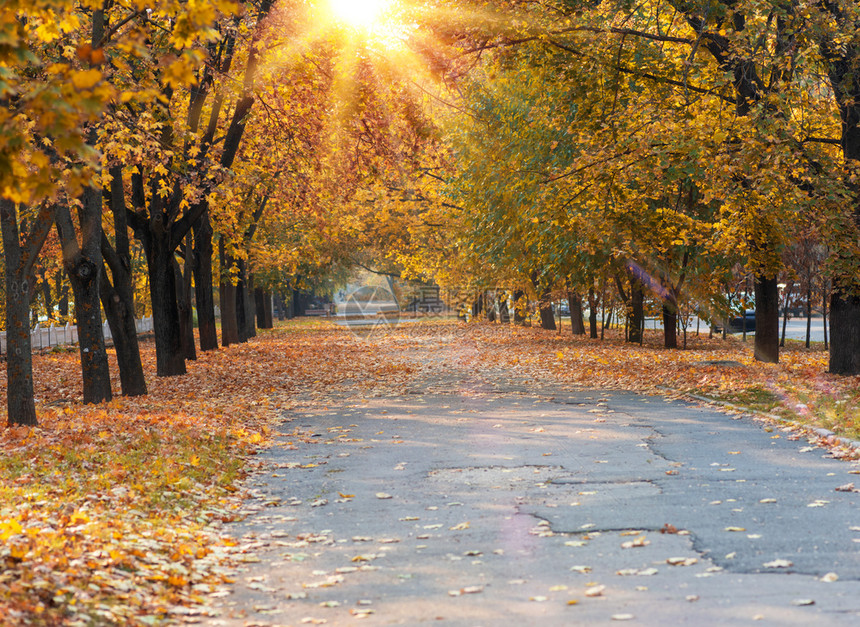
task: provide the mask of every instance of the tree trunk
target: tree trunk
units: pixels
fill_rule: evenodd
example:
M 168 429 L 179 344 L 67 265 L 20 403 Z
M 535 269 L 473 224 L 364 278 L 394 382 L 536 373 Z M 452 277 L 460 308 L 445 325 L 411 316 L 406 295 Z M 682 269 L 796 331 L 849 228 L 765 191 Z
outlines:
M 756 310 L 755 317 L 756 323 L 754 347 L 754 356 L 756 360 L 768 363 L 778 363 L 779 357 L 779 298 L 777 278 L 775 276 L 765 277 L 757 275 L 755 281 L 755 296 Z
M 630 272 L 630 297 L 629 333 L 627 341 L 630 343 L 642 343 L 643 339 L 644 309 L 644 289 L 642 284 L 636 275 Z
M 214 302 L 212 264 L 213 250 L 212 237 L 213 231 L 207 210 L 196 223 L 193 230 L 195 263 L 193 267 L 195 296 L 200 346 L 201 351 L 217 350 L 218 342 Z
M 260 288 L 255 287 L 254 292 L 254 298 L 256 322 L 258 328 L 267 328 L 265 318 L 265 292 Z
M 825 279 L 822 288 L 822 323 L 824 346 L 825 350 L 829 350 L 828 333 L 828 305 L 827 282 Z
M 501 324 L 509 324 L 511 320 L 507 302 L 507 292 L 506 292 L 498 296 L 499 312 L 499 316 Z
M 523 301 L 525 297 L 523 290 L 515 290 L 513 295 L 514 317 L 514 323 L 518 325 L 524 325 L 526 318 L 524 314 L 525 305 Z
M 131 259 L 122 174 L 121 167 L 113 167 L 110 171 L 112 179 L 110 184 L 109 205 L 114 218 L 115 247 L 112 247 L 103 233 L 101 243 L 101 249 L 104 262 L 100 279 L 100 295 L 104 311 L 110 327 L 119 369 L 122 395 L 137 396 L 147 394 L 147 387 L 141 361 L 135 320 L 134 291 L 131 269 Z M 109 268 L 112 281 L 107 274 Z
M 677 349 L 677 334 L 678 312 L 677 308 L 672 302 L 664 301 L 662 308 L 662 312 L 664 332 L 664 347 L 668 349 Z
M 572 330 L 572 335 L 586 335 L 583 316 L 582 301 L 581 296 L 575 291 L 568 291 L 568 299 Z
M 222 343 L 225 347 L 230 345 L 239 343 L 239 331 L 237 309 L 237 288 L 229 281 L 220 285 L 221 313 Z
M 598 339 L 597 324 L 598 315 L 597 308 L 598 302 L 594 288 L 590 286 L 588 295 L 589 309 L 589 334 L 591 339 Z
M 236 321 L 238 332 L 238 342 L 245 342 L 249 339 L 246 334 L 247 326 L 245 318 L 246 314 L 245 301 L 245 293 L 246 285 L 242 277 L 241 265 L 241 261 L 237 261 L 240 265 L 240 271 L 238 280 L 235 289 L 235 301 Z
M 7 354 L 6 372 L 7 378 L 7 424 L 12 425 L 37 425 L 34 398 L 30 328 L 29 294 L 33 279 L 33 264 L 44 243 L 53 221 L 53 212 L 41 212 L 34 226 L 32 236 L 27 238 L 26 248 L 21 245 L 18 228 L 17 209 L 13 202 L 0 197 L 0 225 L 2 229 L 5 275 Z
M 484 292 L 483 300 L 484 302 L 484 307 L 487 314 L 487 318 L 489 322 L 496 322 L 495 299 L 491 296 L 491 292 L 488 290 Z
M 263 319 L 264 325 L 260 328 L 265 328 L 270 329 L 274 328 L 273 305 L 273 301 L 272 294 L 269 292 L 264 290 L 264 321 Z
M 270 293 L 260 288 L 255 288 L 254 292 L 255 296 L 255 300 L 257 323 L 257 327 L 261 329 L 269 329 L 273 328 L 272 302 L 272 297 Z
M 539 305 L 539 309 L 541 321 L 541 328 L 548 330 L 557 330 L 553 310 L 551 299 L 551 291 L 547 289 L 542 293 Z
M 248 275 L 244 259 L 238 261 L 240 272 L 240 280 L 237 289 L 237 317 L 239 325 L 239 338 L 241 342 L 246 342 L 250 339 L 256 336 L 254 297 L 253 292 L 253 277 Z
M 807 320 L 805 342 L 805 347 L 810 348 L 811 332 L 812 308 L 812 291 L 811 282 L 807 281 L 807 291 L 806 308 Z
M 69 309 L 68 286 L 63 282 L 64 271 L 57 271 L 55 275 L 55 287 L 58 297 L 58 302 L 57 307 L 61 322 L 67 322 L 69 315 Z
M 279 292 L 274 297 L 275 303 L 275 307 L 276 315 L 279 321 L 283 321 L 287 318 L 286 311 L 286 303 L 283 294 Z
M 781 337 L 780 342 L 780 347 L 785 347 L 785 340 L 788 317 L 789 317 L 789 307 L 794 283 L 792 282 L 788 284 L 783 306 L 784 307 Z
M 176 298 L 179 317 L 180 339 L 183 354 L 186 360 L 196 360 L 196 352 L 193 328 L 193 311 L 191 303 L 191 278 L 193 271 L 186 256 L 184 272 L 175 258 L 173 262 L 175 282 L 177 289 Z M 186 248 L 186 255 L 194 254 Z
M 860 296 L 850 296 L 834 285 L 831 296 L 830 311 L 830 359 L 829 372 L 841 375 L 855 375 L 860 374 L 860 350 L 851 350 L 851 347 L 860 346 Z
M 111 332 L 112 338 L 116 353 L 120 377 L 122 394 L 126 396 L 136 396 L 148 394 L 140 355 L 134 311 L 127 306 L 127 299 L 122 296 L 120 292 L 131 286 L 130 281 L 127 285 L 118 285 L 115 289 L 107 275 L 107 269 L 103 267 L 100 279 L 100 295 L 102 303 Z M 113 272 L 116 281 L 117 273 Z
M 219 286 L 220 294 L 222 342 L 223 346 L 239 343 L 239 324 L 237 308 L 237 290 L 229 270 L 234 266 L 234 260 L 226 255 L 223 239 L 219 241 L 219 250 L 221 273 L 221 278 Z
M 297 289 L 289 289 L 289 300 L 287 312 L 287 318 L 292 319 L 299 315 L 298 310 L 297 302 L 299 294 Z
M 254 291 L 254 279 L 253 275 L 249 275 L 247 279 L 246 287 L 244 295 L 244 301 L 246 328 L 245 334 L 248 339 L 256 337 L 257 331 L 255 312 Z
M 53 320 L 53 300 L 51 286 L 49 281 L 47 278 L 40 282 L 40 286 L 42 294 L 44 300 L 46 316 L 47 316 L 49 320 Z
M 157 376 L 174 376 L 186 374 L 186 369 L 179 318 L 179 310 L 176 298 L 176 282 L 173 264 L 174 248 L 165 237 L 153 237 L 147 247 L 147 261 L 150 280 L 150 290 L 156 351 Z
M 121 384 L 121 393 L 125 396 L 138 396 L 148 394 L 140 356 L 135 317 L 132 312 L 126 307 L 121 296 L 111 283 L 107 275 L 107 269 L 103 267 L 100 279 L 100 297 L 111 332 L 112 340 L 116 352 Z
M 860 48 L 854 42 L 847 44 L 827 36 L 820 40 L 822 56 L 826 62 L 828 76 L 839 108 L 841 125 L 841 144 L 848 177 L 853 178 L 854 167 L 860 159 L 860 74 L 857 69 L 860 58 Z M 860 375 L 860 275 L 855 264 L 849 263 L 844 271 L 836 276 L 831 294 L 830 329 L 830 357 L 829 372 L 842 375 Z M 844 241 L 837 241 L 830 255 L 836 259 L 856 257 L 857 234 L 860 229 L 860 191 L 856 183 L 850 183 L 853 192 L 851 219 L 853 229 L 840 229 Z M 853 11 L 845 11 L 840 3 L 823 3 L 823 7 L 832 14 L 838 26 L 834 33 L 854 33 L 856 29 L 856 18 Z
M 103 263 L 101 251 L 102 190 L 87 186 L 82 193 L 79 215 L 81 242 L 79 246 L 68 206 L 59 206 L 57 212 L 57 228 L 63 251 L 63 264 L 71 283 L 74 296 L 83 383 L 83 400 L 86 404 L 112 400 L 111 382 L 102 323 L 99 287 Z

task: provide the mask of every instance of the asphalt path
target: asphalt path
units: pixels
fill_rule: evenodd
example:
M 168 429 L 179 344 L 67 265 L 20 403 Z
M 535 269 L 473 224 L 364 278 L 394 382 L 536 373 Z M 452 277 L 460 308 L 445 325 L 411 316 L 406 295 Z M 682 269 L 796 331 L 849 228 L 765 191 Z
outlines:
M 219 594 L 212 624 L 229 626 L 322 624 L 421 625 L 485 626 L 638 624 L 643 625 L 859 625 L 860 613 L 860 493 L 851 490 L 860 473 L 859 465 L 831 458 L 827 451 L 761 420 L 687 402 L 637 394 L 545 386 L 456 367 L 456 358 L 437 346 L 413 347 L 417 358 L 436 364 L 402 390 L 358 395 L 349 389 L 335 390 L 325 400 L 311 399 L 285 417 L 279 442 L 262 456 L 265 470 L 249 485 L 256 497 L 244 522 L 234 525 L 245 564 L 231 592 Z

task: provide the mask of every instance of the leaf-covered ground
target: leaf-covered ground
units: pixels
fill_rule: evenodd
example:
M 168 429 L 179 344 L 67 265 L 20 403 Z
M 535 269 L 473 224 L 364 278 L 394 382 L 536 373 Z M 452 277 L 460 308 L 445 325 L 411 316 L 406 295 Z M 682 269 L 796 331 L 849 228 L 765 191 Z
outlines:
M 189 620 L 230 584 L 235 555 L 228 523 L 241 515 L 241 478 L 255 466 L 253 455 L 265 443 L 279 412 L 297 402 L 323 404 L 332 390 L 349 388 L 398 390 L 421 370 L 446 367 L 441 363 L 412 364 L 402 348 L 411 341 L 465 344 L 478 349 L 462 353 L 466 365 L 492 377 L 530 377 L 534 384 L 562 381 L 594 388 L 620 388 L 662 393 L 693 392 L 776 413 L 856 437 L 860 423 L 860 379 L 827 376 L 825 352 L 788 347 L 779 366 L 754 363 L 749 343 L 692 336 L 686 352 L 660 349 L 658 336 L 647 336 L 644 347 L 625 345 L 617 332 L 608 332 L 604 342 L 534 329 L 438 321 L 407 325 L 361 338 L 324 322 L 290 322 L 249 342 L 199 356 L 186 376 L 166 379 L 154 378 L 154 350 L 150 341 L 142 346 L 150 393 L 144 398 L 122 398 L 100 406 L 82 406 L 77 351 L 60 351 L 34 357 L 40 428 L 8 428 L 0 432 L 0 617 L 9 625 L 153 624 L 173 620 Z
M 3 625 L 103 624 L 157 623 L 166 617 L 180 616 L 230 582 L 229 553 L 232 544 L 222 525 L 236 518 L 240 501 L 236 485 L 249 466 L 256 447 L 266 440 L 271 420 L 296 392 L 318 394 L 337 381 L 375 371 L 371 352 L 345 332 L 302 322 L 264 334 L 249 343 L 202 355 L 183 377 L 156 379 L 152 341 L 144 342 L 143 355 L 150 393 L 147 397 L 118 399 L 95 407 L 80 404 L 80 374 L 77 351 L 60 351 L 34 357 L 34 368 L 40 428 L 6 428 L 0 431 L 0 612 Z

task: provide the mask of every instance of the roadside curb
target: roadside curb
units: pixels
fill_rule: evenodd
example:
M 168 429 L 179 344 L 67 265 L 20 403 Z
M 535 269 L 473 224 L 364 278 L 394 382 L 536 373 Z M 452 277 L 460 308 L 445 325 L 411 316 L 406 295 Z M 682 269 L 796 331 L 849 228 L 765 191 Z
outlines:
M 713 405 L 717 405 L 764 418 L 774 422 L 791 426 L 814 434 L 820 437 L 825 438 L 839 445 L 854 449 L 860 453 L 860 441 L 841 437 L 828 429 L 812 426 L 769 413 L 717 399 L 678 390 L 664 386 L 656 386 L 658 389 Z

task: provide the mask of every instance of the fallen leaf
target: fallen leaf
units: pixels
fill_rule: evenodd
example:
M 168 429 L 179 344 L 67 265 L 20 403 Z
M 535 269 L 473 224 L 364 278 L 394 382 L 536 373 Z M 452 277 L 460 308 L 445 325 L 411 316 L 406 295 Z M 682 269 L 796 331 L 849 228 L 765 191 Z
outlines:
M 624 549 L 639 547 L 649 546 L 650 542 L 645 536 L 641 536 L 631 541 L 626 541 L 621 544 L 621 548 Z
M 595 585 L 587 588 L 584 593 L 586 597 L 595 597 L 602 596 L 604 591 L 606 590 L 606 585 Z
M 666 563 L 673 566 L 689 566 L 697 563 L 699 559 L 691 557 L 671 557 L 666 560 Z
M 788 568 L 793 566 L 793 562 L 785 559 L 776 559 L 765 563 L 762 565 L 766 568 Z

